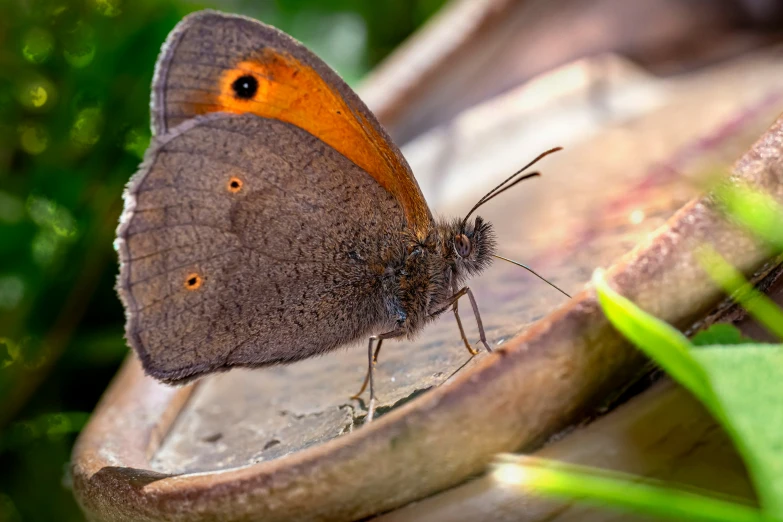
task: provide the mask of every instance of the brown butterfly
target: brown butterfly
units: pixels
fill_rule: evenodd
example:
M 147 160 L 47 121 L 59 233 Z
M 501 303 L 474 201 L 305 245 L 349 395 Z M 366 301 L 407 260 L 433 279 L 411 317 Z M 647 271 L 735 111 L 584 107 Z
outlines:
M 296 41 L 276 29 L 247 18 L 205 11 L 188 16 L 171 32 L 158 60 L 153 83 L 152 122 L 155 138 L 139 171 L 128 184 L 118 235 L 120 266 L 118 290 L 126 311 L 126 336 L 150 376 L 174 385 L 233 367 L 256 367 L 298 361 L 368 338 L 370 399 L 369 420 L 373 409 L 372 368 L 383 339 L 412 336 L 446 310 L 453 310 L 465 347 L 475 355 L 462 327 L 456 302 L 467 294 L 476 317 L 482 345 L 489 351 L 475 300 L 465 281 L 490 265 L 496 247 L 491 225 L 478 217 L 468 220 L 479 206 L 524 179 L 537 175 L 516 173 L 480 200 L 463 219 L 435 221 L 405 159 L 364 103 L 327 65 Z

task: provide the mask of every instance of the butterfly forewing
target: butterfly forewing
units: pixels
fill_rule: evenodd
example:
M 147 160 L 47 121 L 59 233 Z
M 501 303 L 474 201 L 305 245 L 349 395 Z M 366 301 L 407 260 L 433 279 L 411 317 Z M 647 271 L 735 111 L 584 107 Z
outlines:
M 344 81 L 321 60 L 296 41 L 274 28 L 247 18 L 203 10 L 187 17 L 171 33 L 158 60 L 153 87 L 152 116 L 154 131 L 160 135 L 192 117 L 213 112 L 248 113 L 290 123 L 308 132 L 361 168 L 397 199 L 405 215 L 408 228 L 420 238 L 425 238 L 432 228 L 432 216 L 405 159 L 369 110 Z

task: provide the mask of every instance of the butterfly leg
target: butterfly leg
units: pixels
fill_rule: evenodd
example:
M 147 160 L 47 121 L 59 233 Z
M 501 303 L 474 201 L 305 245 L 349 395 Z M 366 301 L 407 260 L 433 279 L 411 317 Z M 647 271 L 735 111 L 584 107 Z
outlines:
M 459 298 L 465 295 L 464 288 L 463 290 L 454 295 L 454 302 L 452 306 L 452 310 L 454 314 L 460 334 L 462 340 L 466 348 L 472 356 L 478 354 L 478 351 L 473 348 L 470 344 L 465 333 L 458 311 L 458 304 Z
M 358 400 L 360 396 L 364 393 L 370 380 L 372 369 L 377 364 L 379 355 L 383 340 L 373 335 L 370 339 L 369 347 L 370 353 L 367 355 L 370 360 L 368 370 L 366 374 L 362 385 L 359 391 L 351 397 L 351 400 Z M 374 353 L 372 351 L 372 342 L 377 339 L 378 341 Z
M 372 421 L 374 416 L 376 400 L 374 390 L 374 367 L 377 362 L 378 357 L 383 340 L 404 335 L 403 331 L 394 330 L 375 336 L 370 336 L 368 344 L 368 371 L 361 389 L 352 399 L 358 399 L 359 394 L 363 393 L 369 382 L 370 396 L 368 407 L 368 411 L 365 422 L 368 423 Z M 377 345 L 374 351 L 372 347 L 377 340 Z
M 487 343 L 482 321 L 480 315 L 476 301 L 469 287 L 464 287 L 455 293 L 453 297 L 454 303 L 452 309 L 454 313 L 460 333 L 462 339 L 465 346 L 472 355 L 475 355 L 479 352 L 471 346 L 464 331 L 458 311 L 458 304 L 459 298 L 467 294 L 472 306 L 478 329 L 481 343 L 482 343 L 487 352 L 492 352 L 492 350 Z
M 375 338 L 378 342 L 378 350 L 382 344 L 383 338 L 376 336 L 370 338 L 368 345 L 368 368 L 367 379 L 369 380 L 370 396 L 368 406 L 368 410 L 365 423 L 369 423 L 372 422 L 374 415 L 376 398 L 375 400 L 374 385 L 374 371 L 375 361 L 373 353 L 373 341 Z

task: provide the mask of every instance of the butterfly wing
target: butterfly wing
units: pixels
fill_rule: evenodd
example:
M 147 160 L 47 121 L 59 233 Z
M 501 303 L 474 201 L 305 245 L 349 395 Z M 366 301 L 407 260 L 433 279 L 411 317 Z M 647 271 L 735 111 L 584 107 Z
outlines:
M 249 113 L 290 123 L 309 132 L 359 166 L 399 201 L 406 216 L 408 228 L 421 239 L 431 230 L 432 216 L 407 162 L 373 115 L 345 82 L 319 58 L 290 37 L 274 28 L 247 18 L 210 11 L 202 11 L 186 17 L 171 33 L 159 58 L 153 85 L 152 116 L 155 133 L 161 134 L 192 117 L 213 112 Z
M 395 198 L 363 170 L 314 136 L 292 124 L 258 116 L 221 113 L 194 118 L 159 139 L 149 149 L 143 165 L 126 188 L 124 213 L 117 233 L 121 266 L 118 289 L 127 311 L 126 333 L 130 345 L 137 351 L 148 374 L 174 384 L 234 366 L 260 366 L 306 358 L 393 327 L 382 290 L 383 255 L 406 228 L 405 214 Z

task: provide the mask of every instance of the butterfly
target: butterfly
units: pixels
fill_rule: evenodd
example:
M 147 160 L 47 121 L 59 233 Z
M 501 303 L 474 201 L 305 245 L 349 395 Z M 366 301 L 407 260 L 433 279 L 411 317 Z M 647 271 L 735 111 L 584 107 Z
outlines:
M 371 395 L 367 421 L 374 412 L 373 366 L 384 339 L 409 338 L 446 311 L 453 311 L 463 343 L 472 354 L 477 353 L 464 332 L 457 305 L 460 298 L 467 295 L 476 319 L 482 346 L 490 352 L 475 299 L 465 282 L 491 265 L 496 245 L 491 223 L 473 215 L 480 205 L 536 173 L 517 172 L 483 197 L 466 216 L 448 220 L 434 219 L 406 160 L 365 104 L 333 70 L 298 42 L 274 28 L 244 17 L 203 10 L 187 17 L 171 32 L 159 56 L 153 81 L 151 108 L 154 138 L 139 169 L 126 188 L 117 239 L 120 267 L 117 289 L 126 311 L 126 338 L 149 375 L 169 384 L 181 384 L 205 375 L 238 367 L 258 367 L 295 362 L 368 339 L 368 378 Z

